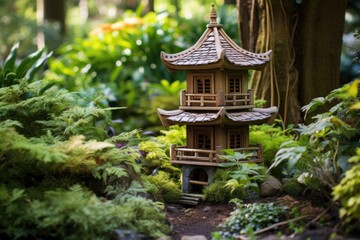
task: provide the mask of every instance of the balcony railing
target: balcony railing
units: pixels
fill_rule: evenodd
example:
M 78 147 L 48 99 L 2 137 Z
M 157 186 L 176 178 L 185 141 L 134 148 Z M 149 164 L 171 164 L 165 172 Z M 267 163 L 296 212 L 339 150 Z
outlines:
M 215 94 L 202 94 L 188 93 L 183 89 L 180 94 L 180 103 L 182 107 L 205 107 L 238 106 L 243 106 L 248 107 L 253 106 L 254 101 L 253 96 L 253 91 L 249 89 L 247 93 L 237 93 L 225 94 L 221 89 Z
M 219 157 L 225 153 L 223 153 L 221 147 L 216 150 L 212 150 L 196 149 L 184 147 L 175 148 L 177 147 L 175 145 L 171 145 L 170 150 L 170 158 L 171 162 L 179 164 L 199 165 L 216 166 L 225 161 Z M 237 152 L 252 154 L 250 158 L 239 161 L 242 162 L 263 162 L 262 149 L 261 145 L 253 146 L 245 148 L 237 148 L 233 150 Z

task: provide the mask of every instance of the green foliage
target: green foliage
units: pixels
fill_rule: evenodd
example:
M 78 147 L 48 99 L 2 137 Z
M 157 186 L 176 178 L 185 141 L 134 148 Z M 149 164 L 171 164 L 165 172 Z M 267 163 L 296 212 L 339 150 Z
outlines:
M 283 184 L 283 188 L 284 192 L 285 192 L 291 196 L 296 197 L 300 197 L 302 193 L 303 195 L 304 189 L 305 191 L 304 185 L 300 184 L 296 179 L 293 178 Z
M 154 238 L 162 236 L 167 230 L 164 221 L 165 217 L 159 204 L 140 196 L 138 192 L 144 192 L 144 188 L 139 184 L 134 188 L 135 182 L 140 180 L 140 166 L 136 162 L 140 157 L 139 150 L 133 145 L 140 142 L 139 130 L 121 134 L 108 139 L 104 130 L 98 123 L 99 121 L 108 122 L 111 116 L 109 110 L 94 106 L 79 107 L 79 95 L 46 84 L 42 81 L 32 81 L 25 71 L 21 70 L 18 74 L 23 77 L 0 89 L 0 134 L 4 141 L 0 141 L 0 193 L 0 239 L 26 238 L 77 239 L 109 239 L 115 230 L 130 230 L 135 233 Z M 19 65 L 18 69 L 30 69 L 43 64 L 26 57 Z M 4 69 L 1 69 L 0 75 L 4 77 Z
M 251 163 L 238 163 L 235 159 L 237 155 L 239 159 L 243 159 L 242 154 L 236 152 L 231 155 L 232 150 L 225 150 L 230 154 L 221 156 L 221 157 L 225 157 L 228 159 L 233 158 L 233 162 L 225 163 L 228 168 L 224 169 L 218 169 L 214 175 L 214 182 L 209 186 L 204 189 L 205 199 L 210 202 L 222 203 L 226 203 L 230 200 L 234 198 L 243 199 L 245 192 L 245 190 L 250 189 L 257 192 L 259 191 L 258 182 L 265 180 L 267 178 L 264 174 L 266 170 L 263 166 L 257 164 Z M 221 165 L 225 166 L 224 164 Z
M 166 145 L 166 149 L 170 149 L 169 148 L 171 144 L 175 144 L 177 146 L 185 146 L 186 144 L 186 126 L 173 125 L 168 128 L 168 130 L 161 130 L 161 134 L 164 134 L 157 137 L 158 140 Z
M 358 87 L 359 81 L 357 80 L 351 83 L 333 91 L 327 97 L 314 99 L 311 103 L 303 107 L 307 114 L 326 104 L 332 103 L 336 101 L 335 105 L 325 112 L 314 117 L 314 122 L 308 125 L 300 125 L 297 130 L 301 136 L 295 141 L 291 141 L 283 143 L 280 150 L 276 153 L 276 158 L 271 168 L 275 167 L 284 162 L 287 162 L 288 174 L 292 173 L 297 178 L 299 182 L 307 185 L 316 190 L 322 192 L 323 196 L 330 200 L 332 188 L 339 183 L 343 174 L 348 168 L 348 160 L 355 152 L 355 148 L 358 144 L 358 140 L 360 123 L 360 111 L 352 110 L 358 101 Z
M 338 185 L 333 188 L 333 192 L 334 200 L 339 201 L 341 205 L 340 213 L 340 217 L 344 220 L 344 223 L 348 230 L 353 230 L 359 227 L 360 219 L 360 147 L 357 150 L 357 155 L 356 155 L 349 159 L 349 161 L 352 166 L 346 173 L 345 176 Z
M 242 163 L 243 159 L 248 159 L 252 154 L 236 152 L 231 149 L 227 149 L 223 151 L 227 154 L 223 155 L 220 155 L 220 158 L 228 161 L 219 165 L 225 167 L 230 167 L 229 172 L 230 179 L 228 179 L 225 186 L 232 190 L 230 191 L 235 191 L 236 189 L 240 189 L 244 190 L 246 189 L 250 189 L 256 192 L 259 192 L 259 188 L 258 183 L 259 182 L 266 180 L 266 174 L 265 176 L 266 168 L 260 164 L 252 163 Z
M 281 144 L 287 141 L 291 141 L 293 137 L 287 134 L 280 128 L 276 126 L 267 125 L 266 123 L 262 125 L 256 125 L 250 126 L 250 144 L 253 145 L 261 144 L 262 145 L 264 161 L 267 166 L 270 166 L 274 159 L 277 151 L 279 150 Z
M 4 56 L 9 53 L 9 51 L 14 42 L 20 42 L 23 47 L 19 55 L 22 56 L 36 49 L 36 36 L 37 32 L 36 19 L 36 1 L 26 0 L 8 1 L 2 0 L 0 3 L 0 22 L 1 27 L 0 42 L 2 43 L 0 47 L 0 56 Z
M 158 83 L 149 83 L 149 89 L 147 94 L 149 94 L 149 99 L 141 99 L 139 113 L 145 114 L 148 122 L 154 125 L 161 125 L 160 120 L 157 114 L 157 109 L 160 108 L 164 109 L 169 110 L 177 109 L 179 105 L 179 94 L 181 90 L 186 88 L 186 82 L 181 82 L 178 80 L 171 83 L 168 81 L 163 79 Z M 151 105 L 149 102 L 150 99 Z
M 181 186 L 179 182 L 174 182 L 169 173 L 163 171 L 159 171 L 152 175 L 144 176 L 144 179 L 150 183 L 152 185 L 148 187 L 151 189 L 151 193 L 158 199 L 162 200 L 163 201 L 175 203 L 178 202 L 181 196 L 181 190 L 180 188 Z
M 186 127 L 172 126 L 167 130 L 162 130 L 161 133 L 163 134 L 156 137 L 146 139 L 140 143 L 138 147 L 142 154 L 141 162 L 142 161 L 143 172 L 147 174 L 151 174 L 155 170 L 161 169 L 171 173 L 172 177 L 179 177 L 180 172 L 179 168 L 175 167 L 170 164 L 169 157 L 169 152 L 170 144 L 180 144 L 181 147 L 186 141 Z
M 229 188 L 224 188 L 224 187 L 227 182 L 222 180 L 214 181 L 214 182 L 208 186 L 204 188 L 203 192 L 205 196 L 205 198 L 204 198 L 206 202 L 217 203 L 225 203 L 223 204 L 229 203 L 230 200 L 235 198 L 242 199 L 244 196 L 244 191 L 242 188 L 238 188 L 233 191 Z
M 27 56 L 22 60 L 18 66 L 14 63 L 16 62 L 19 45 L 19 43 L 15 43 L 11 49 L 10 52 L 0 68 L 0 87 L 5 87 L 13 85 L 17 83 L 20 79 L 25 78 L 29 83 L 33 80 L 36 73 L 40 70 L 51 55 L 51 53 L 47 54 L 44 49 L 39 50 Z
M 271 203 L 265 203 L 243 204 L 239 203 L 241 204 L 237 204 L 237 208 L 226 221 L 218 226 L 218 231 L 213 234 L 214 239 L 235 239 L 235 236 L 242 234 L 251 234 L 255 231 L 262 229 L 280 221 L 281 216 L 286 212 L 287 208 L 283 206 L 278 206 Z
M 178 22 L 164 14 L 157 14 L 151 12 L 142 17 L 133 12 L 127 12 L 121 20 L 112 24 L 105 24 L 94 30 L 84 39 L 78 39 L 72 44 L 68 44 L 59 49 L 60 56 L 56 59 L 51 61 L 47 77 L 51 81 L 55 81 L 62 86 L 71 91 L 79 91 L 82 95 L 89 91 L 93 93 L 92 99 L 99 95 L 103 95 L 111 105 L 124 106 L 129 108 L 128 112 L 119 112 L 118 116 L 127 121 L 125 125 L 127 130 L 147 124 L 143 116 L 144 112 L 137 111 L 143 98 L 144 108 L 153 96 L 151 92 L 152 83 L 156 83 L 161 79 L 177 79 L 184 73 L 170 74 L 162 63 L 160 57 L 160 51 L 173 52 L 180 52 L 183 46 L 183 32 L 176 26 Z M 172 96 L 172 104 L 178 99 L 177 94 Z M 133 119 L 125 118 L 130 115 Z M 161 103 L 162 99 L 158 99 Z
M 166 227 L 158 224 L 158 221 L 163 217 L 162 206 L 149 200 L 143 198 L 132 196 L 121 196 L 113 200 L 101 199 L 86 189 L 78 185 L 74 185 L 67 190 L 61 189 L 56 189 L 43 192 L 43 196 L 35 197 L 30 195 L 23 189 L 14 189 L 10 192 L 3 186 L 0 187 L 0 193 L 2 216 L 0 223 L 2 227 L 0 231 L 0 236 L 13 236 L 17 238 L 35 237 L 59 239 L 99 239 L 110 239 L 115 229 L 124 229 L 133 231 L 151 237 L 157 237 L 161 236 L 162 231 L 167 232 Z M 22 209 L 25 211 L 18 211 Z

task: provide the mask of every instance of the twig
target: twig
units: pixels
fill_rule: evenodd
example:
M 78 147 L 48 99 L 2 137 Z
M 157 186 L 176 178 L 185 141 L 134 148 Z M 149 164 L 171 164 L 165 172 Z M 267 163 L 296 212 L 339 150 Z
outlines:
M 254 235 L 257 235 L 265 232 L 282 225 L 288 224 L 288 223 L 297 221 L 311 216 L 312 215 L 304 215 L 306 216 L 302 216 L 288 220 L 281 222 L 279 222 L 270 226 L 257 231 L 253 232 Z M 250 239 L 244 235 L 239 235 L 234 237 L 236 238 L 234 239 L 246 240 Z
M 333 205 L 334 204 L 330 204 L 323 212 L 309 222 L 310 223 L 314 223 L 315 222 L 323 216 L 330 210 Z
M 281 222 L 279 222 L 270 226 L 254 232 L 254 235 L 257 235 L 265 232 L 275 228 L 279 226 L 287 224 L 291 222 L 294 222 L 308 217 L 311 215 L 304 215 L 306 216 L 302 216 L 288 220 Z

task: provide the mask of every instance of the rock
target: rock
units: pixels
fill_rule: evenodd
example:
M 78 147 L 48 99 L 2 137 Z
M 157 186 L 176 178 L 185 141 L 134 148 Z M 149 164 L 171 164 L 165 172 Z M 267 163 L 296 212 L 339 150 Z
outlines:
M 206 206 L 203 210 L 203 212 L 207 212 L 211 211 L 211 207 L 210 206 Z
M 157 239 L 158 240 L 171 240 L 173 239 L 169 236 L 164 236 Z
M 174 206 L 167 206 L 166 208 L 169 212 L 174 213 L 178 213 L 180 211 L 179 208 L 178 208 Z
M 206 240 L 208 239 L 204 236 L 202 235 L 195 235 L 189 236 L 191 235 L 187 236 L 189 235 L 185 235 L 181 237 L 181 240 Z
M 268 175 L 266 180 L 262 183 L 260 188 L 261 190 L 261 191 L 260 195 L 263 197 L 267 197 L 276 195 L 282 192 L 282 185 L 280 181 L 274 177 L 270 175 Z

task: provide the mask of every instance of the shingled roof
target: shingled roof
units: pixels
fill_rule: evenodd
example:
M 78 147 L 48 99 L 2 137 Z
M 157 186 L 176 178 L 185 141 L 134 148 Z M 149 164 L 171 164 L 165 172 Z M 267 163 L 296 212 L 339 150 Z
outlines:
M 161 58 L 165 66 L 170 70 L 188 70 L 193 69 L 225 67 L 232 69 L 260 69 L 271 59 L 271 50 L 265 53 L 259 54 L 250 52 L 238 46 L 225 32 L 222 28 L 222 25 L 216 22 L 217 14 L 214 8 L 213 4 L 210 17 L 211 21 L 207 26 L 207 28 L 195 45 L 181 52 L 174 54 L 169 54 L 161 51 Z
M 158 109 L 158 113 L 161 121 L 164 126 L 168 126 L 176 124 L 181 125 L 197 125 L 201 122 L 201 125 L 224 125 L 222 124 L 235 125 L 262 124 L 269 121 L 271 122 L 277 111 L 277 107 L 274 107 L 263 109 L 254 108 L 253 111 L 241 112 L 227 112 L 225 108 L 221 107 L 218 112 L 212 112 L 208 113 L 204 112 L 190 112 L 179 110 L 167 111 L 162 109 Z

